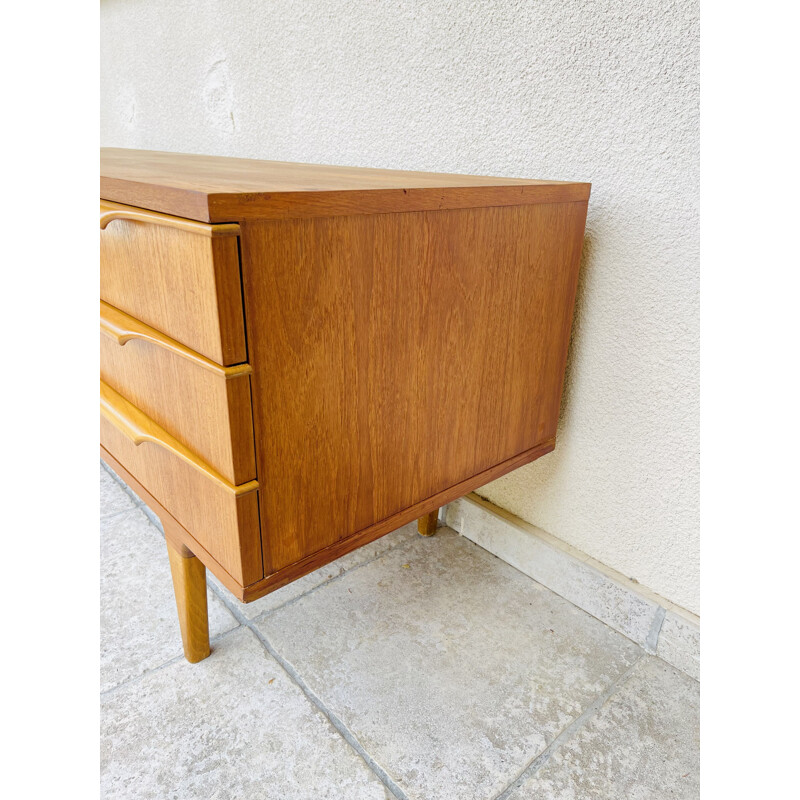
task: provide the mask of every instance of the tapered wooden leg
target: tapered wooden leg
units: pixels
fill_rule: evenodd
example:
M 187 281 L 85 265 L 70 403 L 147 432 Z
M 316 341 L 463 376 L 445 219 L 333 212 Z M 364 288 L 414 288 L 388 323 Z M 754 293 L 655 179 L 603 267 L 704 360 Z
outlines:
M 437 509 L 418 519 L 418 531 L 420 535 L 427 536 L 431 536 L 435 534 L 437 528 L 439 509 Z
M 206 581 L 206 571 L 204 565 L 184 546 L 174 544 L 167 538 L 167 546 L 185 657 L 191 663 L 199 662 L 210 655 Z

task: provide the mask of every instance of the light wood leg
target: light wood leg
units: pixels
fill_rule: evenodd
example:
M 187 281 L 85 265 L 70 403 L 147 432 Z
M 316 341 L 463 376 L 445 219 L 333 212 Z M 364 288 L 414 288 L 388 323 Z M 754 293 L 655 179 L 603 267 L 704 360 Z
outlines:
M 167 546 L 185 657 L 191 663 L 199 662 L 210 655 L 206 581 L 206 571 L 204 566 L 185 546 L 174 544 L 167 538 Z
M 439 509 L 437 509 L 418 519 L 418 531 L 421 536 L 433 536 L 437 529 Z

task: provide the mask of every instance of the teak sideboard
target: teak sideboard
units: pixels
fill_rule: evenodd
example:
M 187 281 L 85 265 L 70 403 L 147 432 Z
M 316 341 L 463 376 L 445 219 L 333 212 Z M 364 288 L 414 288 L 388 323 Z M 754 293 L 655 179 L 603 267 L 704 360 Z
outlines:
M 164 527 L 186 657 L 195 662 L 209 655 L 205 568 L 241 600 L 250 602 L 413 520 L 426 536 L 434 532 L 439 507 L 554 449 L 590 187 L 588 183 L 527 180 L 286 163 L 106 148 L 101 155 L 101 455 L 160 517 Z

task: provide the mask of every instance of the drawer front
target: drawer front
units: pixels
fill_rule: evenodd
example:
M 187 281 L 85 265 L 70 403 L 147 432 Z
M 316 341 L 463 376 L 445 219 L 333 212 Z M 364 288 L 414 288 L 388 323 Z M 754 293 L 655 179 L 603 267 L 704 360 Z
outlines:
M 108 202 L 101 201 L 100 217 L 101 233 L 101 298 L 111 304 L 221 365 L 237 364 L 247 361 L 239 264 L 238 225 L 210 225 Z
M 246 364 L 229 367 L 222 367 L 132 317 L 101 301 L 101 323 L 100 354 L 101 379 L 186 446 L 233 484 L 244 483 L 256 478 L 250 387 L 250 366 Z
M 263 576 L 258 515 L 257 483 L 253 481 L 238 485 L 232 485 L 162 428 L 101 380 L 101 443 L 195 538 L 230 575 L 244 587 Z

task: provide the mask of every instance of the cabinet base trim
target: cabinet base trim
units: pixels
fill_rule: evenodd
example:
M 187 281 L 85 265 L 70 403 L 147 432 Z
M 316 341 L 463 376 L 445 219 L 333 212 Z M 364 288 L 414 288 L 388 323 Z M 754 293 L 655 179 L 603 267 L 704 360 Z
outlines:
M 467 494 L 493 480 L 554 450 L 556 442 L 553 438 L 500 463 L 382 520 L 305 558 L 280 569 L 259 581 L 244 587 L 243 602 L 252 602 L 277 589 L 352 551 L 436 510 L 450 502 Z

